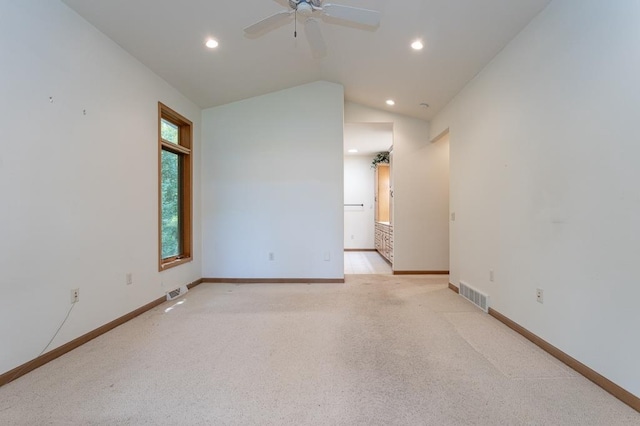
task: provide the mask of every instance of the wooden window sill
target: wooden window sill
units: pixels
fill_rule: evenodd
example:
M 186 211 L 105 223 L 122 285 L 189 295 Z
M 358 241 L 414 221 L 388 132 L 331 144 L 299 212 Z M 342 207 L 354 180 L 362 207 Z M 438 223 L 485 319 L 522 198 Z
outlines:
M 160 268 L 159 269 L 160 271 L 164 271 L 166 270 L 192 261 L 192 257 L 190 256 L 188 257 L 183 257 L 164 262 L 160 264 Z

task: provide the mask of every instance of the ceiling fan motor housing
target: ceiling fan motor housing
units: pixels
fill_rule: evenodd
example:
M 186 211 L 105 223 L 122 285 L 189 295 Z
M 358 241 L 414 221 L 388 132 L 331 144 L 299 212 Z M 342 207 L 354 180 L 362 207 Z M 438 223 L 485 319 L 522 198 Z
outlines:
M 323 0 L 289 0 L 289 4 L 292 9 L 300 12 L 304 9 L 311 10 L 313 11 L 316 8 L 321 8 Z M 305 7 L 307 6 L 311 6 L 311 8 Z M 302 8 L 299 7 L 302 6 Z
M 257 37 L 282 25 L 295 13 L 296 25 L 299 18 L 304 27 L 306 37 L 315 58 L 323 58 L 326 54 L 326 45 L 321 32 L 319 21 L 312 18 L 315 16 L 319 18 L 328 17 L 337 19 L 336 24 L 341 22 L 347 25 L 351 23 L 359 24 L 374 29 L 378 27 L 380 22 L 380 12 L 336 4 L 324 4 L 324 0 L 288 0 L 289 10 L 279 12 L 267 17 L 244 29 L 245 33 L 250 36 Z M 294 38 L 298 33 L 294 28 Z M 282 4 L 282 1 L 277 1 Z

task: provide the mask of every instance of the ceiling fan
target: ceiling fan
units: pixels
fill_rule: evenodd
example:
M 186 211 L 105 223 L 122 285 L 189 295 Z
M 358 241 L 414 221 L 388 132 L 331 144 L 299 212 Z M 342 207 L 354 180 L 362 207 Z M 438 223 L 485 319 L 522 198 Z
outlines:
M 295 13 L 296 23 L 299 14 L 303 20 L 307 39 L 314 57 L 319 58 L 326 55 L 326 45 L 320 29 L 319 21 L 315 17 L 335 19 L 334 23 L 350 25 L 354 24 L 372 29 L 378 27 L 380 22 L 380 12 L 371 10 L 335 4 L 323 4 L 323 0 L 274 0 L 290 10 L 279 12 L 245 28 L 245 33 L 249 36 L 256 36 L 261 35 L 282 25 L 291 15 Z M 294 30 L 294 38 L 298 32 Z

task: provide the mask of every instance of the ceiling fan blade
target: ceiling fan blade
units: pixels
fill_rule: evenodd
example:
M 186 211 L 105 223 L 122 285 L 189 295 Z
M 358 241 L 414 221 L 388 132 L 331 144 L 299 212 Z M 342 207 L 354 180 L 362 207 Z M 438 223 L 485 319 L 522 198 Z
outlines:
M 312 18 L 308 18 L 305 23 L 305 33 L 313 55 L 316 58 L 321 58 L 325 56 L 327 52 L 326 45 L 320 29 L 320 26 L 318 21 Z
M 376 27 L 380 25 L 380 12 L 372 10 L 334 4 L 326 4 L 322 6 L 323 13 L 327 16 L 367 26 Z
M 277 27 L 281 23 L 285 20 L 291 15 L 292 11 L 284 11 L 275 14 L 264 19 L 256 23 L 245 28 L 244 32 L 249 35 L 256 35 L 268 31 Z

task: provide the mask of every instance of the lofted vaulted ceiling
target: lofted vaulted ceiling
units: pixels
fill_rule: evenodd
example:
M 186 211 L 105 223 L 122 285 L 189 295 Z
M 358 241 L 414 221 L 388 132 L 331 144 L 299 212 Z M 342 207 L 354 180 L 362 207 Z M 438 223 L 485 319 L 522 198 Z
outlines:
M 62 1 L 203 109 L 322 79 L 344 85 L 346 99 L 371 107 L 391 110 L 406 115 L 428 120 L 460 91 L 550 0 L 324 0 L 326 2 L 381 11 L 381 25 L 374 31 L 322 21 L 321 28 L 327 47 L 327 55 L 316 60 L 311 54 L 304 31 L 299 28 L 295 39 L 293 17 L 276 29 L 256 38 L 245 37 L 243 29 L 261 19 L 285 9 L 286 0 L 64 0 Z M 217 49 L 207 49 L 203 44 L 209 36 L 220 42 Z M 421 39 L 425 47 L 420 51 L 411 50 L 410 42 Z M 394 99 L 396 103 L 392 108 L 385 104 L 385 99 Z M 421 102 L 429 104 L 429 108 L 420 107 Z

